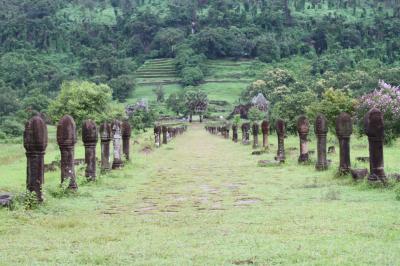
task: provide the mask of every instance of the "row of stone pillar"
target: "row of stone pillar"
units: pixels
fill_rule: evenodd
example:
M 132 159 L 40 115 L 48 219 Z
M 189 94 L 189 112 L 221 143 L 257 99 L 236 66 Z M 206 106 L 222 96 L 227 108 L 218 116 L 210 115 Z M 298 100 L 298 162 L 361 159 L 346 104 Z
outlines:
M 378 109 L 373 108 L 365 115 L 364 122 L 365 133 L 368 137 L 369 144 L 370 164 L 370 174 L 368 178 L 371 181 L 385 180 L 386 176 L 384 170 L 383 148 L 384 132 L 383 115 Z M 348 113 L 341 113 L 336 119 L 336 134 L 338 139 L 340 150 L 339 174 L 347 174 L 351 171 L 350 152 L 350 138 L 353 131 L 353 123 L 351 117 Z M 314 129 L 317 140 L 317 159 L 315 168 L 320 171 L 328 169 L 327 150 L 327 143 L 328 123 L 326 118 L 322 113 L 316 116 Z M 299 163 L 305 163 L 309 161 L 308 138 L 310 124 L 307 116 L 300 116 L 297 121 L 297 130 L 299 135 L 300 147 L 300 154 L 298 160 Z M 284 162 L 286 158 L 285 154 L 284 141 L 286 133 L 285 123 L 281 118 L 276 121 L 276 127 L 278 142 L 277 154 L 275 159 L 280 162 Z M 246 145 L 250 143 L 250 128 L 251 126 L 253 137 L 253 147 L 257 149 L 258 145 L 259 124 L 255 123 L 243 123 L 241 127 L 242 133 L 242 143 Z M 225 137 L 227 131 L 229 139 L 229 130 L 224 126 L 207 126 L 206 130 L 212 134 L 220 134 Z M 269 122 L 265 120 L 261 124 L 261 129 L 263 136 L 263 147 L 268 148 Z M 238 143 L 238 125 L 232 125 L 232 140 Z
M 26 150 L 27 162 L 27 189 L 32 192 L 35 192 L 39 202 L 43 202 L 42 190 L 42 186 L 44 182 L 44 158 L 45 152 L 48 142 L 47 126 L 41 117 L 35 116 L 28 121 L 25 126 L 24 137 L 24 146 Z M 101 155 L 101 170 L 104 171 L 121 168 L 123 165 L 123 154 L 126 160 L 130 159 L 129 153 L 131 132 L 131 127 L 128 122 L 121 122 L 116 120 L 111 123 L 104 123 L 100 125 Z M 75 167 L 75 145 L 77 141 L 76 125 L 74 119 L 70 116 L 66 114 L 59 122 L 57 126 L 57 142 L 59 146 L 61 155 L 61 162 L 60 166 L 62 183 L 69 179 L 69 189 L 75 190 L 78 188 L 76 180 Z M 91 120 L 85 120 L 82 126 L 82 139 L 85 149 L 85 161 L 86 165 L 85 176 L 90 182 L 96 180 L 96 148 L 99 134 L 96 123 Z M 110 142 L 113 141 L 114 156 L 112 165 L 110 165 Z
M 161 147 L 162 144 L 168 144 L 169 141 L 179 135 L 182 135 L 186 130 L 187 132 L 187 126 L 185 125 L 175 126 L 175 127 L 163 125 L 164 126 L 159 125 L 155 125 L 154 128 L 154 135 L 155 143 L 156 147 Z

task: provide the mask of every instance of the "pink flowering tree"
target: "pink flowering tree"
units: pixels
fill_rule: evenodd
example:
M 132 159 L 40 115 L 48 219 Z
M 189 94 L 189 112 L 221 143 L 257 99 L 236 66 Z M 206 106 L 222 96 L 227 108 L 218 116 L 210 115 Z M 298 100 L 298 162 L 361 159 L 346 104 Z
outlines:
M 375 107 L 379 109 L 383 113 L 384 117 L 385 129 L 385 142 L 389 144 L 398 136 L 400 135 L 400 87 L 393 86 L 384 82 L 383 80 L 379 80 L 378 84 L 378 88 L 372 92 L 364 95 L 360 98 L 358 103 L 357 110 L 358 121 L 360 121 L 360 126 L 363 121 L 364 116 L 371 108 Z

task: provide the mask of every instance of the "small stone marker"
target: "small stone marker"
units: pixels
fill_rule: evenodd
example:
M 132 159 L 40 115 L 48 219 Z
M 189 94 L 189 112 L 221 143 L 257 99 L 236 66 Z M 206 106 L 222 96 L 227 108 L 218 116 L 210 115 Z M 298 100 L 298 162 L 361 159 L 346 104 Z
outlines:
M 368 175 L 368 169 L 350 169 L 352 177 L 355 181 L 362 180 Z
M 26 150 L 27 164 L 27 177 L 26 181 L 27 189 L 32 192 L 35 192 L 38 202 L 43 202 L 42 187 L 43 182 L 44 184 L 44 158 L 45 152 L 48 142 L 48 137 L 47 128 L 46 124 L 40 116 L 35 116 L 28 121 L 25 126 L 24 137 L 24 146 Z
M 110 162 L 110 143 L 112 139 L 112 131 L 111 126 L 109 123 L 105 122 L 100 125 L 100 129 L 101 149 L 101 170 L 104 171 L 108 171 L 111 169 Z
M 317 139 L 317 158 L 316 169 L 320 171 L 326 170 L 328 168 L 327 153 L 327 134 L 328 130 L 327 121 L 324 115 L 320 114 L 316 116 L 315 128 L 315 132 Z
M 237 125 L 232 125 L 232 139 L 236 144 L 238 141 L 238 129 Z
M 285 162 L 286 157 L 285 156 L 284 140 L 286 132 L 285 131 L 285 123 L 282 119 L 278 119 L 276 122 L 276 128 L 278 139 L 278 145 L 277 156 L 274 158 L 279 162 Z
M 98 134 L 96 124 L 91 120 L 87 120 L 83 122 L 82 129 L 82 140 L 84 144 L 85 150 L 85 161 L 86 165 L 85 176 L 89 181 L 95 181 L 96 179 L 96 147 L 98 139 Z
M 370 174 L 368 180 L 373 182 L 386 180 L 386 176 L 384 170 L 383 144 L 384 138 L 384 125 L 383 116 L 380 110 L 376 108 L 372 108 L 365 116 L 364 123 L 365 128 L 365 132 L 368 137 L 369 144 L 370 164 Z
M 122 124 L 122 133 L 123 149 L 123 153 L 125 157 L 126 160 L 130 160 L 130 137 L 131 139 L 132 130 L 130 125 L 128 121 L 124 121 Z
M 340 155 L 339 174 L 346 174 L 350 173 L 351 166 L 350 157 L 350 138 L 353 131 L 353 126 L 351 116 L 347 113 L 343 112 L 336 118 L 336 134 L 338 138 L 339 142 L 340 150 Z
M 261 124 L 261 128 L 263 136 L 263 147 L 265 148 L 269 148 L 268 138 L 269 132 L 269 122 L 266 120 L 264 120 Z
M 308 139 L 307 141 L 309 130 L 309 121 L 307 117 L 303 115 L 298 118 L 297 124 L 297 128 L 299 136 L 300 144 L 300 154 L 298 160 L 299 163 L 309 162 Z
M 123 167 L 122 154 L 122 137 L 121 126 L 121 122 L 115 119 L 112 125 L 113 147 L 114 149 L 114 157 L 112 167 L 112 169 L 119 169 Z
M 76 143 L 77 139 L 76 131 L 76 127 L 74 119 L 70 115 L 65 115 L 59 122 L 57 128 L 57 141 L 60 148 L 61 154 L 61 180 L 62 184 L 66 179 L 69 179 L 69 188 L 75 191 L 78 187 L 76 181 L 75 168 L 74 161 L 74 147 Z
M 242 126 L 242 144 L 246 145 L 250 144 L 249 141 L 249 136 L 250 124 L 248 123 L 243 123 Z
M 259 148 L 258 147 L 258 141 L 259 127 L 258 123 L 254 122 L 256 123 L 253 123 L 252 127 L 253 141 L 253 149 Z

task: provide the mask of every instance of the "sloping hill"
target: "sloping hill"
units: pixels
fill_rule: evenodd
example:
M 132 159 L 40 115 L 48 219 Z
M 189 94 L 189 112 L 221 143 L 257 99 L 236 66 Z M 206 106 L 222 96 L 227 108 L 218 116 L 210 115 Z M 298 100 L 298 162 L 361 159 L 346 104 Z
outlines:
M 147 60 L 135 73 L 138 85 L 166 84 L 177 83 L 179 82 L 179 78 L 176 71 L 175 67 L 174 60 L 169 58 L 164 58 L 162 59 L 155 59 Z

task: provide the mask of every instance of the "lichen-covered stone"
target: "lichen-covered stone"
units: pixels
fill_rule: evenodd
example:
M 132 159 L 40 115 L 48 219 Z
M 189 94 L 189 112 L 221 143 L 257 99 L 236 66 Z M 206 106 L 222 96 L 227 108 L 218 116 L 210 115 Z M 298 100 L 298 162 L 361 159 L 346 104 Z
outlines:
M 112 124 L 113 145 L 114 151 L 114 158 L 113 160 L 112 169 L 118 169 L 123 167 L 122 154 L 122 137 L 121 126 L 121 122 L 117 120 L 115 120 Z
M 57 141 L 60 148 L 61 154 L 61 182 L 63 183 L 64 181 L 69 179 L 69 188 L 75 191 L 78 187 L 76 181 L 75 169 L 74 164 L 74 147 L 77 140 L 76 127 L 74 119 L 70 115 L 65 115 L 59 122 L 57 128 Z
M 327 121 L 324 115 L 323 114 L 319 114 L 316 118 L 315 127 L 315 132 L 317 139 L 317 161 L 316 166 L 315 166 L 317 170 L 322 171 L 328 169 L 327 154 L 327 138 L 328 126 Z
M 347 174 L 351 171 L 350 150 L 350 138 L 353 131 L 353 125 L 351 117 L 348 113 L 343 112 L 336 118 L 336 134 L 339 141 L 340 150 L 340 154 L 339 173 L 342 174 Z
M 132 129 L 128 121 L 124 121 L 122 124 L 122 133 L 123 149 L 123 153 L 125 157 L 126 160 L 130 160 L 130 140 L 132 132 Z
M 95 181 L 96 177 L 96 147 L 98 139 L 98 134 L 97 127 L 94 121 L 90 120 L 86 120 L 83 122 L 82 129 L 82 140 L 84 144 L 85 150 L 85 165 L 86 163 L 85 177 L 90 181 Z
M 303 115 L 298 118 L 297 123 L 297 128 L 299 136 L 300 144 L 300 154 L 298 160 L 299 163 L 304 163 L 309 161 L 308 143 L 309 125 L 309 121 L 307 117 Z
M 111 124 L 106 122 L 100 125 L 100 129 L 101 149 L 101 170 L 104 171 L 108 171 L 111 169 L 110 162 L 110 143 L 112 139 L 112 133 Z

